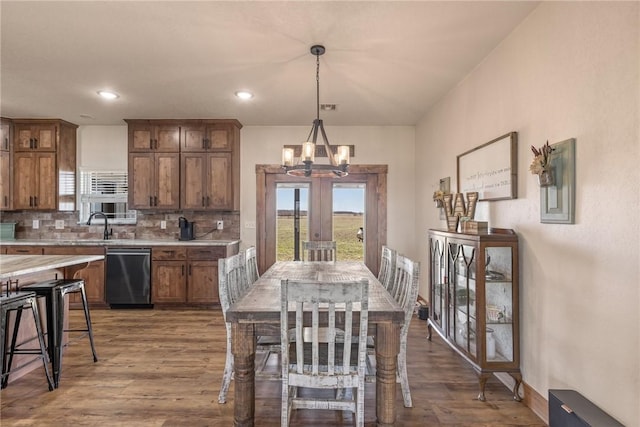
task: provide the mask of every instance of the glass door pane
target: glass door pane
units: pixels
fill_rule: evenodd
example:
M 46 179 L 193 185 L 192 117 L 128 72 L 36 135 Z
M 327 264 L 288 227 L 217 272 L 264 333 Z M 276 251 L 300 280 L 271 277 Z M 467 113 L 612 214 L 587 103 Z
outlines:
M 505 245 L 505 247 L 487 247 L 485 260 L 486 264 L 485 294 L 487 335 L 486 354 L 487 361 L 502 362 L 507 361 L 512 363 L 514 356 L 513 352 L 514 346 L 513 297 L 512 248 Z
M 277 183 L 276 200 L 276 261 L 288 261 L 301 259 L 301 241 L 308 240 L 309 220 L 309 184 L 299 183 L 290 184 L 288 183 Z
M 345 261 L 364 261 L 366 232 L 365 234 L 365 205 L 366 185 L 359 183 L 334 183 L 332 192 L 333 206 L 332 212 L 333 238 L 336 242 L 337 248 L 337 259 Z

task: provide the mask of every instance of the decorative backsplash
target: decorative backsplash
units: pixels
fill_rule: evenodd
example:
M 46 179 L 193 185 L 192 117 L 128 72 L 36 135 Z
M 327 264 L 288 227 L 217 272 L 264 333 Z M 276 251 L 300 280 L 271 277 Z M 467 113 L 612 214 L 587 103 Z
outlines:
M 108 224 L 113 231 L 112 239 L 122 239 L 177 240 L 179 235 L 178 218 L 183 216 L 194 223 L 194 233 L 197 240 L 240 240 L 240 212 L 153 212 L 137 211 L 137 225 Z M 1 222 L 16 222 L 15 239 L 51 239 L 62 240 L 85 239 L 101 239 L 103 235 L 104 224 L 97 224 L 88 226 L 84 223 L 78 224 L 78 212 L 40 212 L 23 211 L 19 212 L 2 212 Z M 223 230 L 216 230 L 216 224 L 219 219 L 223 221 L 224 226 Z M 64 221 L 64 229 L 56 229 L 56 221 Z M 33 229 L 33 220 L 38 220 L 39 228 Z M 161 229 L 161 221 L 166 221 L 166 229 Z

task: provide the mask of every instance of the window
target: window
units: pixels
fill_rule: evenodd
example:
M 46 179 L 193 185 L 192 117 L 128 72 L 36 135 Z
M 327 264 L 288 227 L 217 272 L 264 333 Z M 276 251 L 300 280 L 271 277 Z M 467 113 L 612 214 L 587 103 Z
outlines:
M 111 224 L 136 224 L 136 210 L 128 210 L 128 178 L 127 171 L 102 171 L 80 170 L 80 196 L 79 219 L 81 223 L 86 222 L 92 212 L 102 212 L 106 214 Z M 100 223 L 101 218 L 95 218 L 95 223 Z

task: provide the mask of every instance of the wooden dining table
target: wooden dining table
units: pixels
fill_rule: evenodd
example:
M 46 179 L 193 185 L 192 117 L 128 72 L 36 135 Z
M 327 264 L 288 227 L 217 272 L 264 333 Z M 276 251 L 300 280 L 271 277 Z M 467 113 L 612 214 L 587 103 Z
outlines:
M 255 376 L 254 372 L 256 345 L 256 336 L 261 335 L 280 335 L 280 304 L 281 280 L 316 280 L 330 283 L 365 278 L 369 280 L 369 300 L 368 325 L 369 335 L 375 336 L 376 372 L 376 414 L 378 426 L 394 426 L 396 413 L 396 379 L 397 357 L 399 350 L 400 331 L 404 317 L 404 312 L 364 263 L 346 261 L 326 262 L 287 261 L 275 263 L 258 279 L 244 297 L 231 306 L 227 313 L 227 321 L 232 324 L 232 351 L 234 358 L 234 426 L 254 426 L 255 398 Z M 289 327 L 295 325 L 295 312 L 291 311 L 289 318 Z

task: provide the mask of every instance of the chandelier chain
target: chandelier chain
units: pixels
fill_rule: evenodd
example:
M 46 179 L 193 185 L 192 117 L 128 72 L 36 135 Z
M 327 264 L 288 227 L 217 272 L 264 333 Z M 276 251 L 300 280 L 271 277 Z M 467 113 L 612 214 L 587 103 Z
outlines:
M 319 66 L 320 68 L 319 59 L 319 54 L 317 54 L 316 57 L 316 85 L 317 105 L 317 119 L 319 119 L 319 112 L 320 108 L 319 97 Z

